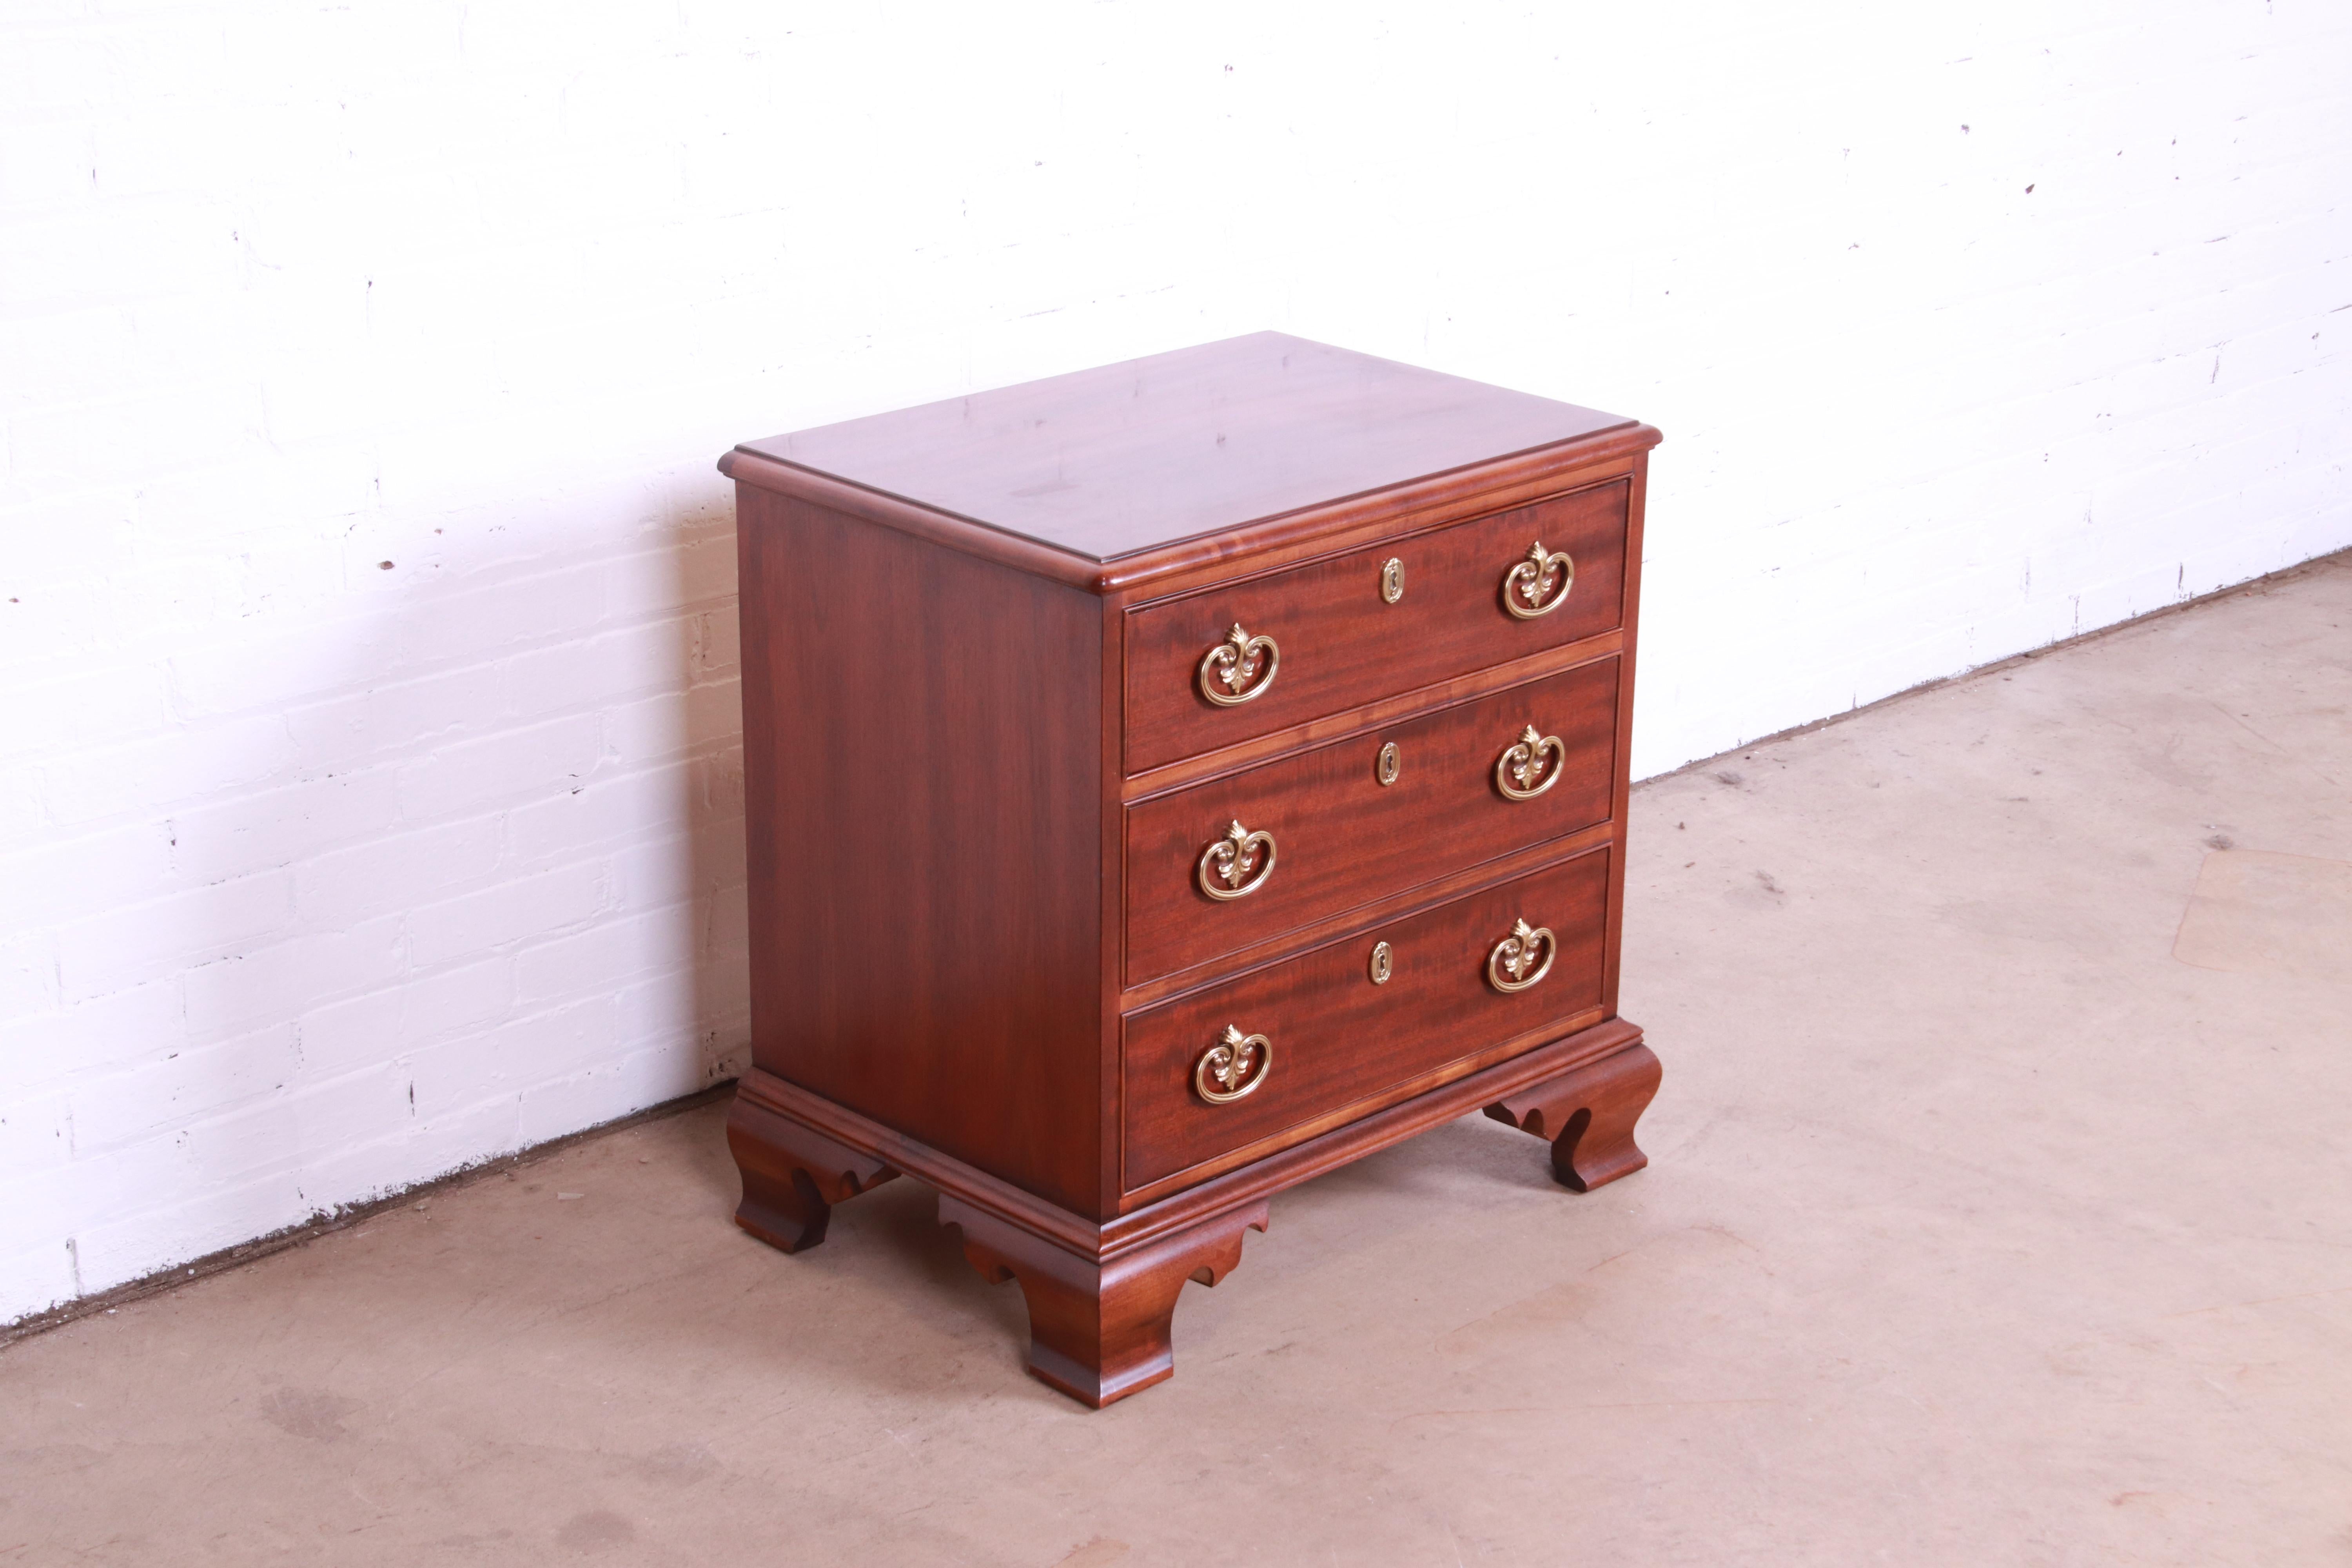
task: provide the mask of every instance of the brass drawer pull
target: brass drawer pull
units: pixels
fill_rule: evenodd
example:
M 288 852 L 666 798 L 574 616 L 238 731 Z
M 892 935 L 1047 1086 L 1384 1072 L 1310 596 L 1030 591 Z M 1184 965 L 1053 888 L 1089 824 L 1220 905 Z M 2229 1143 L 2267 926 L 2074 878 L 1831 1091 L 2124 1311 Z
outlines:
M 1551 788 L 1564 770 L 1565 748 L 1559 736 L 1541 736 L 1534 726 L 1528 726 L 1518 740 L 1499 756 L 1493 773 L 1497 787 L 1507 799 L 1517 802 L 1533 799 Z
M 1244 1036 L 1236 1026 L 1227 1025 L 1221 1039 L 1199 1058 L 1192 1075 L 1195 1089 L 1207 1103 L 1217 1105 L 1231 1103 L 1250 1094 L 1265 1081 L 1271 1069 L 1271 1042 L 1263 1034 Z
M 1512 934 L 1500 941 L 1490 952 L 1486 967 L 1488 980 L 1499 991 L 1507 994 L 1523 991 L 1539 983 L 1548 973 L 1558 952 L 1557 941 L 1549 928 L 1533 928 L 1521 917 L 1516 923 Z M 1540 965 L 1535 964 L 1535 954 L 1539 944 L 1544 953 Z
M 1200 690 L 1208 700 L 1219 706 L 1235 706 L 1256 698 L 1270 687 L 1278 668 L 1279 649 L 1274 639 L 1265 635 L 1251 637 L 1236 623 L 1223 641 L 1209 649 L 1199 664 L 1197 678 Z
M 1527 557 L 1507 570 L 1502 581 L 1504 605 L 1515 618 L 1530 619 L 1549 613 L 1567 599 L 1574 582 L 1574 563 L 1568 552 L 1548 552 L 1539 541 L 1535 542 Z M 1556 574 L 1559 579 L 1557 589 L 1553 585 Z
M 1235 819 L 1223 837 L 1210 844 L 1202 852 L 1195 873 L 1200 889 L 1213 900 L 1227 901 L 1243 898 L 1263 887 L 1275 867 L 1277 846 L 1270 834 L 1262 830 L 1252 833 Z

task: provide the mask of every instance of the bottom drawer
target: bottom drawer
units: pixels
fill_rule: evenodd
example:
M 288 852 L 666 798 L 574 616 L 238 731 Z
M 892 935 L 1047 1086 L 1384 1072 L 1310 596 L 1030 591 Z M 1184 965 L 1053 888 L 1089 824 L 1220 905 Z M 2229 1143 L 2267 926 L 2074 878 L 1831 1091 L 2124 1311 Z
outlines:
M 1292 1129 L 1306 1137 L 1310 1124 L 1431 1070 L 1597 1008 L 1601 1003 L 1610 847 L 1604 846 L 1552 867 L 1127 1016 L 1123 1021 L 1124 1176 L 1129 1191 Z M 1550 938 L 1504 945 L 1522 921 Z M 1375 983 L 1380 943 L 1387 944 L 1385 981 Z

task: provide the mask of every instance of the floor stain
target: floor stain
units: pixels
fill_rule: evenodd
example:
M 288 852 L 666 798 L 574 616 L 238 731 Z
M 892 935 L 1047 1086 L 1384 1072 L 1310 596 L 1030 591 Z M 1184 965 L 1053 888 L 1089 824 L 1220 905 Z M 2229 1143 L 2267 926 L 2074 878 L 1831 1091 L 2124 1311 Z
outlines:
M 2276 973 L 2352 984 L 2352 861 L 2222 847 L 2205 857 L 2176 937 L 2174 958 L 2194 967 L 2242 973 Z
M 317 1388 L 284 1387 L 271 1390 L 258 1401 L 257 1407 L 262 1417 L 293 1436 L 321 1442 L 333 1441 L 348 1435 L 342 1421 L 363 1407 L 361 1402 Z

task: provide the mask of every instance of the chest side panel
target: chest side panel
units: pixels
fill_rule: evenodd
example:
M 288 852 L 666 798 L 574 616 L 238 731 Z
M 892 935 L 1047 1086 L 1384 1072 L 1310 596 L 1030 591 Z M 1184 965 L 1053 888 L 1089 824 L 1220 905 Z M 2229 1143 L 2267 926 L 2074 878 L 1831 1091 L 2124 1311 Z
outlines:
M 1080 1214 L 1100 1208 L 1102 697 L 1101 611 L 1094 596 L 789 498 L 746 487 L 738 489 L 753 1051 L 760 1067 Z

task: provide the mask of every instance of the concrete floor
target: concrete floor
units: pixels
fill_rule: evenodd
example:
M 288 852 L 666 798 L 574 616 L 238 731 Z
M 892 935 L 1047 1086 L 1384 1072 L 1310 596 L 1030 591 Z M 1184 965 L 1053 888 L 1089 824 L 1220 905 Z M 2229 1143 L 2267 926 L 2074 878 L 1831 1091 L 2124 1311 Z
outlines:
M 1936 691 L 1645 786 L 1636 796 L 1624 1001 L 1667 1065 L 1644 1134 L 1651 1169 L 1582 1199 L 1553 1185 L 1534 1140 L 1474 1117 L 1276 1200 L 1273 1225 L 1223 1287 L 1185 1292 L 1173 1383 L 1092 1415 L 1022 1375 L 1019 1291 L 983 1285 L 909 1182 L 846 1205 L 823 1248 L 788 1258 L 739 1233 L 717 1107 L 626 1129 L 234 1272 L 24 1342 L 0 1354 L 0 1563 L 712 1563 L 1104 1565 L 1234 1563 L 2347 1564 L 2352 1548 L 2352 557 Z

